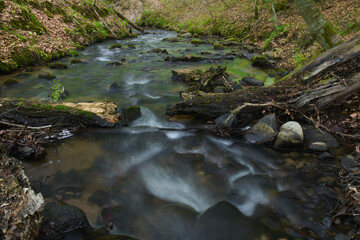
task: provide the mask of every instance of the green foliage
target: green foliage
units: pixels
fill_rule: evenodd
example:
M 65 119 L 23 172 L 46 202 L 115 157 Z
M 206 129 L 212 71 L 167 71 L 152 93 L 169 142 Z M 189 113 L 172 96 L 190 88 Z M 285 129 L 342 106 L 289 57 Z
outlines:
M 161 12 L 155 11 L 154 12 L 145 10 L 141 18 L 138 23 L 143 26 L 159 28 L 167 28 L 169 25 L 169 21 Z
M 38 34 L 43 34 L 41 33 L 47 32 L 46 28 L 42 25 L 36 17 L 27 6 L 19 6 L 19 13 L 20 17 L 18 18 L 12 18 L 9 23 L 9 24 L 14 30 L 19 29 L 35 32 Z
M 300 48 L 299 46 L 296 52 L 293 57 L 294 58 L 296 67 L 300 67 L 305 61 L 306 60 L 305 56 L 301 53 Z
M 81 55 L 78 53 L 80 52 L 78 52 L 74 50 L 70 50 L 69 53 L 72 57 L 77 56 Z
M 50 96 L 52 96 L 50 97 L 56 101 L 60 101 L 61 94 L 62 88 L 62 84 L 61 86 L 60 80 L 53 80 L 54 85 L 52 87 L 52 92 Z

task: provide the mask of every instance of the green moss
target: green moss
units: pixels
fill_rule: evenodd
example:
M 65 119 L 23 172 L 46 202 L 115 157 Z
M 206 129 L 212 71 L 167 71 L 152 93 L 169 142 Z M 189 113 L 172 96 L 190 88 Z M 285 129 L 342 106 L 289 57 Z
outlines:
M 67 69 L 68 67 L 66 64 L 58 62 L 54 62 L 56 63 L 51 63 L 49 64 L 49 68 L 54 69 Z
M 15 79 L 9 78 L 10 79 L 5 79 L 2 83 L 1 85 L 5 87 L 7 87 L 18 83 L 19 82 Z
M 61 111 L 67 111 L 71 108 L 70 107 L 62 105 L 57 105 L 53 107 L 55 108 L 54 109 Z
M 192 39 L 191 44 L 199 45 L 204 44 L 205 44 L 205 41 L 201 39 Z
M 123 46 L 119 43 L 116 43 L 114 44 L 109 47 L 109 49 L 120 48 Z
M 77 43 L 76 42 L 76 46 L 75 44 L 77 50 L 85 50 L 85 47 Z
M 46 28 L 41 24 L 34 14 L 32 14 L 32 13 L 28 7 L 24 6 L 23 5 L 21 9 L 19 12 L 19 17 L 11 19 L 9 23 L 9 24 L 14 30 L 19 29 L 35 32 L 38 34 L 43 34 L 41 33 L 47 32 Z
M 8 74 L 14 71 L 18 68 L 18 65 L 17 64 L 12 62 L 8 62 L 0 61 L 0 74 Z
M 5 4 L 3 0 L 0 0 L 0 12 L 3 12 L 1 11 L 5 8 Z
M 81 55 L 78 53 L 80 52 L 78 52 L 74 50 L 70 50 L 69 53 L 72 57 L 77 56 Z

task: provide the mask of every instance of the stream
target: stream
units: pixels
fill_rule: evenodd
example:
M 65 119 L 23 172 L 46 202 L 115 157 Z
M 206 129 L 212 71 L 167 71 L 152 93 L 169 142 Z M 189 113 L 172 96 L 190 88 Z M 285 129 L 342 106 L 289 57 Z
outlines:
M 70 67 L 65 70 L 52 70 L 45 67 L 38 67 L 28 76 L 17 76 L 19 83 L 2 91 L 2 97 L 11 97 L 48 100 L 53 86 L 52 81 L 37 78 L 39 71 L 53 72 L 71 94 L 64 100 L 72 102 L 99 101 L 112 101 L 122 107 L 136 105 L 141 107 L 141 117 L 126 127 L 111 129 L 95 129 L 63 140 L 48 147 L 45 159 L 35 162 L 24 162 L 25 170 L 31 181 L 36 183 L 49 176 L 39 188 L 45 199 L 58 199 L 79 207 L 85 212 L 92 226 L 99 227 L 110 223 L 114 224 L 113 234 L 123 234 L 142 239 L 180 239 L 185 240 L 234 239 L 327 239 L 328 230 L 326 222 L 336 202 L 335 195 L 328 186 L 337 175 L 337 169 L 333 162 L 319 161 L 316 154 L 305 152 L 277 152 L 265 147 L 249 145 L 236 139 L 222 139 L 209 134 L 192 131 L 182 124 L 167 121 L 163 116 L 166 106 L 180 101 L 179 92 L 187 89 L 185 84 L 171 80 L 171 70 L 179 68 L 208 69 L 211 65 L 228 63 L 229 71 L 251 75 L 267 83 L 273 81 L 265 71 L 251 67 L 249 59 L 232 58 L 232 51 L 241 52 L 236 46 L 214 52 L 210 44 L 196 46 L 185 42 L 170 43 L 161 40 L 177 36 L 175 32 L 156 30 L 137 38 L 99 43 L 87 48 L 77 57 L 87 64 L 70 64 L 71 58 L 61 59 Z M 164 61 L 165 54 L 148 52 L 155 48 L 167 49 L 170 55 L 198 55 L 206 58 L 198 63 Z M 125 56 L 128 64 L 115 67 L 106 66 L 107 62 L 118 61 Z M 121 49 L 108 49 L 115 42 L 123 44 Z M 109 85 L 116 83 L 120 86 L 116 91 L 109 91 Z M 128 44 L 133 44 L 137 49 L 129 48 Z M 68 239 L 76 239 L 68 235 Z

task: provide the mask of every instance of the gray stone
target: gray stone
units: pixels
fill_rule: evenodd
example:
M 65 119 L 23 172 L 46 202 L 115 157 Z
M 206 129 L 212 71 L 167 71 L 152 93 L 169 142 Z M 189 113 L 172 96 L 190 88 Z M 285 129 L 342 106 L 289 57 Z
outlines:
M 335 240 L 351 240 L 351 238 L 341 233 L 339 235 L 338 233 L 335 237 Z
M 252 127 L 245 133 L 244 137 L 246 141 L 257 144 L 269 142 L 273 140 L 277 133 L 278 127 L 277 120 L 275 114 L 269 114 L 261 119 Z
M 111 92 L 115 92 L 120 90 L 121 88 L 119 84 L 117 83 L 112 83 L 109 87 L 108 91 Z
M 254 56 L 251 60 L 252 64 L 252 66 L 259 67 L 264 67 L 269 65 L 269 61 L 268 61 L 267 57 L 259 55 L 258 56 Z
M 332 160 L 336 158 L 331 154 L 329 152 L 325 152 L 321 154 L 318 156 L 319 161 L 320 160 Z
M 312 126 L 308 125 L 304 126 L 303 125 L 304 137 L 304 142 L 308 145 L 309 145 L 314 142 L 322 142 L 326 143 L 327 146 L 331 148 L 337 148 L 339 147 L 339 143 L 332 135 L 325 131 L 321 132 L 319 130 Z
M 186 38 L 191 38 L 192 36 L 192 34 L 188 32 L 189 33 L 180 34 L 179 37 Z
M 341 158 L 341 164 L 344 169 L 348 170 L 352 170 L 354 168 L 355 164 L 355 159 L 354 157 L 350 155 L 346 155 Z
M 317 152 L 324 152 L 328 150 L 328 147 L 326 143 L 322 142 L 314 142 L 309 145 L 309 150 L 311 150 Z
M 227 123 L 228 124 L 224 124 L 224 121 L 229 117 L 230 113 L 227 113 L 219 117 L 214 120 L 216 124 L 221 125 L 223 125 L 230 128 L 231 127 L 235 127 L 237 125 L 237 121 L 236 114 L 233 115 L 233 117 L 231 117 Z
M 274 148 L 279 148 L 277 149 L 285 148 L 290 149 L 295 148 L 299 148 L 302 146 L 304 137 L 303 132 L 303 130 L 300 124 L 294 121 L 289 121 L 281 126 L 280 130 L 277 136 L 276 140 L 274 144 Z
M 249 76 L 245 76 L 242 80 L 244 83 L 255 86 L 264 86 L 264 83 L 261 81 L 255 78 Z

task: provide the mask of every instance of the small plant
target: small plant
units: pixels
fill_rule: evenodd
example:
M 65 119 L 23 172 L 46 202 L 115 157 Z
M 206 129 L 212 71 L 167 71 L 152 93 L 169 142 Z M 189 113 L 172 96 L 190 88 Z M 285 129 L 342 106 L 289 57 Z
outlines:
M 53 80 L 54 85 L 52 87 L 53 92 L 51 94 L 51 98 L 55 100 L 56 101 L 60 101 L 61 99 L 62 86 L 60 82 L 59 81 L 61 80 Z

